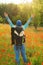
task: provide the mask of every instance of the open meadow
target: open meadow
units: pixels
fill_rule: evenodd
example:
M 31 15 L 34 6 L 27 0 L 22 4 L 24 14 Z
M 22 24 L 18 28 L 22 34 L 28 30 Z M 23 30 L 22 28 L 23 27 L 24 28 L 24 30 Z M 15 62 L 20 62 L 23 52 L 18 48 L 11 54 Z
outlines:
M 28 61 L 30 60 L 31 64 L 32 65 L 43 65 L 43 27 L 38 27 L 37 32 L 34 27 L 30 27 L 25 30 L 26 40 L 25 46 L 26 48 L 26 53 Z M 11 32 L 11 29 L 9 25 L 7 24 L 0 24 L 0 65 L 15 65 L 15 55 L 13 47 L 11 44 L 11 34 L 10 36 Z M 20 59 L 20 65 L 23 65 L 23 60 L 21 56 Z

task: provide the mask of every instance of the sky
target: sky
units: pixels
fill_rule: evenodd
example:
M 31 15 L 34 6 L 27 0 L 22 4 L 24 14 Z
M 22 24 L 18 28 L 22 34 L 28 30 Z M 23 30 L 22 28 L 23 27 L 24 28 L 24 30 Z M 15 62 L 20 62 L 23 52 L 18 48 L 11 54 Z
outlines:
M 33 1 L 31 0 L 0 0 L 0 3 L 13 3 L 17 4 L 29 2 L 30 3 Z

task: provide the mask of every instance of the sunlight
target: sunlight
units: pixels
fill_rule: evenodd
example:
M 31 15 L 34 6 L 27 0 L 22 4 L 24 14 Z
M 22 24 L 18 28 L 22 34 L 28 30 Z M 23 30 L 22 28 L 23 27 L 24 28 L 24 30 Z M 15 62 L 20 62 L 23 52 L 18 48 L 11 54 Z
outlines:
M 7 3 L 8 4 L 9 3 L 20 4 L 24 2 L 24 0 L 0 0 L 0 3 Z
M 0 0 L 0 3 L 10 3 L 19 4 L 29 2 L 27 3 L 32 3 L 32 0 Z
M 25 3 L 29 2 L 27 3 L 32 3 L 32 0 L 11 0 L 13 4 L 14 3 L 17 4 Z
M 33 1 L 31 0 L 26 0 L 30 3 Z
M 24 3 L 32 3 L 34 1 L 32 0 L 24 0 Z
M 18 4 L 22 3 L 22 0 L 12 0 L 12 3 Z

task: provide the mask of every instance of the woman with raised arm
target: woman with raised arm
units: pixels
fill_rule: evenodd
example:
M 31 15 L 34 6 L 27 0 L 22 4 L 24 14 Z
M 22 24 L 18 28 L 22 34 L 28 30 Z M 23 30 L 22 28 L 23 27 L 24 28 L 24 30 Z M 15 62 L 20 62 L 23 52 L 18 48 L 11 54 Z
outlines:
M 19 61 L 20 51 L 23 58 L 25 65 L 27 65 L 27 60 L 26 56 L 25 47 L 24 45 L 25 41 L 24 31 L 28 26 L 32 19 L 33 17 L 34 19 L 34 15 L 33 14 L 23 26 L 21 20 L 17 20 L 16 25 L 14 25 L 8 16 L 8 15 L 5 11 L 4 15 L 6 19 L 11 27 L 11 32 L 12 36 L 11 34 L 12 38 L 11 37 L 12 41 L 12 44 L 14 44 L 14 48 L 16 59 L 16 61 L 17 65 L 20 65 L 20 59 Z

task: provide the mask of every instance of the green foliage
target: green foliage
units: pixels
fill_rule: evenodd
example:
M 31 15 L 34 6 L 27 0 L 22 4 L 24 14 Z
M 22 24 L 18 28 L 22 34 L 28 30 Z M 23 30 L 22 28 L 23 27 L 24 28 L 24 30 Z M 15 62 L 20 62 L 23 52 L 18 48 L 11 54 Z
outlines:
M 41 64 L 42 60 L 41 62 L 40 57 L 36 58 L 37 57 L 33 57 L 32 60 L 32 65 L 41 65 Z
M 15 16 L 12 16 L 12 20 L 15 25 L 17 20 L 21 20 L 21 16 L 19 15 Z
M 43 12 L 39 12 L 41 13 L 40 17 L 41 16 L 40 22 L 41 20 L 40 25 L 43 26 Z
M 37 29 L 38 26 L 43 26 L 43 0 L 33 0 L 33 3 L 31 4 L 28 3 L 24 4 L 17 5 L 15 4 L 0 4 L 0 16 L 4 17 L 3 13 L 4 15 L 4 12 L 7 12 L 8 13 L 10 18 L 10 19 L 13 21 L 14 25 L 19 18 L 22 22 L 24 24 L 28 19 L 32 13 L 35 14 L 35 17 L 32 23 L 29 24 L 35 25 L 33 26 Z M 4 20 L 5 22 L 5 19 Z
M 4 23 L 5 21 L 3 20 L 5 19 L 0 16 L 0 23 Z

